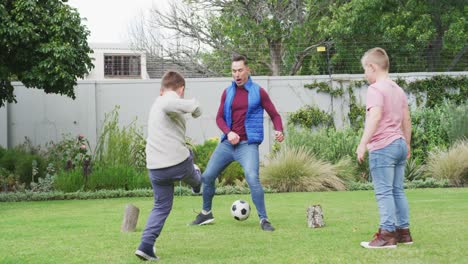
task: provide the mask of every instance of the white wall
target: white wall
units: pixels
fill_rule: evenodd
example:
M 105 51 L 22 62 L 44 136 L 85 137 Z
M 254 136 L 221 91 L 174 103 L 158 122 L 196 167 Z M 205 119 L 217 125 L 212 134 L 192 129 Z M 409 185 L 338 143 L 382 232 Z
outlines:
M 8 132 L 7 111 L 6 106 L 1 108 L 0 109 L 0 146 L 7 147 L 8 145 Z
M 79 81 L 75 90 L 76 94 L 76 101 L 64 96 L 46 94 L 41 90 L 27 89 L 20 83 L 14 83 L 18 104 L 8 104 L 6 108 L 0 108 L 0 142 L 2 146 L 13 146 L 23 143 L 25 137 L 30 138 L 33 144 L 42 145 L 50 141 L 59 141 L 66 132 L 75 136 L 81 133 L 88 138 L 93 147 L 98 137 L 106 114 L 112 111 L 116 105 L 120 106 L 119 116 L 121 125 L 127 125 L 136 120 L 137 125 L 141 128 L 146 136 L 146 124 L 149 110 L 153 101 L 159 93 L 160 80 L 153 79 L 149 80 L 121 80 Z M 328 76 L 292 76 L 276 77 L 254 76 L 254 80 L 267 90 L 283 119 L 283 124 L 286 125 L 288 113 L 293 112 L 305 105 L 311 104 L 327 111 L 331 111 L 331 101 L 329 95 L 304 88 L 305 84 L 316 82 L 329 81 Z M 201 103 L 203 110 L 203 115 L 197 119 L 188 118 L 187 127 L 187 136 L 193 139 L 194 143 L 199 144 L 210 138 L 218 137 L 222 134 L 216 125 L 215 120 L 222 92 L 231 83 L 231 78 L 186 79 L 186 98 L 196 97 Z M 341 126 L 346 119 L 348 108 L 348 98 L 334 100 L 333 107 L 336 125 Z M 265 140 L 260 149 L 262 157 L 268 153 L 274 140 L 272 124 L 265 112 Z M 436 74 L 430 73 L 409 73 L 405 74 L 393 74 L 392 78 L 403 78 L 409 80 L 425 78 Z M 363 75 L 334 75 L 333 79 L 344 80 L 344 88 L 349 80 L 362 80 Z M 362 87 L 356 94 L 357 100 L 364 104 L 366 87 Z M 455 75 L 468 74 L 466 72 L 442 74 Z M 333 85 L 339 85 L 337 81 Z

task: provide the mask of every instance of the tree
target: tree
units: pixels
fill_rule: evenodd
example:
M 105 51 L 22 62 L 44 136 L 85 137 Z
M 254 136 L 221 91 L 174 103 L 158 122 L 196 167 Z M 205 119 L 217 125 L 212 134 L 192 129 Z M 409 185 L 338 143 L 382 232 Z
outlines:
M 86 40 L 89 33 L 85 26 L 81 24 L 81 19 L 77 10 L 64 3 L 67 0 L 50 0 L 46 1 L 26 0 L 3 0 L 0 5 L 0 108 L 6 103 L 16 102 L 12 81 L 20 81 L 28 88 L 34 87 L 43 90 L 47 93 L 56 93 L 75 98 L 74 89 L 78 77 L 83 78 L 93 66 L 89 53 L 93 53 Z
M 439 1 L 435 0 L 426 1 L 410 0 L 403 1 L 389 0 L 354 0 L 341 4 L 335 4 L 330 7 L 331 15 L 322 19 L 320 28 L 323 34 L 329 37 L 333 42 L 334 53 L 332 59 L 335 73 L 340 72 L 346 73 L 361 72 L 360 58 L 367 49 L 380 46 L 388 51 L 391 62 L 391 71 L 396 72 L 419 71 L 436 71 L 465 70 L 467 66 L 466 59 L 464 64 L 460 62 L 467 57 L 468 22 L 466 16 L 466 1 L 456 0 Z
M 323 43 L 323 39 L 318 35 L 318 22 L 323 13 L 328 11 L 328 1 L 297 0 L 184 0 L 185 5 L 173 5 L 168 13 L 164 13 L 156 9 L 152 11 L 151 25 L 170 30 L 178 37 L 192 40 L 190 49 L 185 49 L 186 53 L 195 55 L 203 60 L 204 64 L 217 71 L 229 69 L 230 57 L 234 54 L 241 54 L 246 56 L 255 67 L 253 67 L 257 74 L 268 74 L 275 75 L 286 74 L 295 75 L 301 68 L 306 58 L 313 52 L 315 47 Z

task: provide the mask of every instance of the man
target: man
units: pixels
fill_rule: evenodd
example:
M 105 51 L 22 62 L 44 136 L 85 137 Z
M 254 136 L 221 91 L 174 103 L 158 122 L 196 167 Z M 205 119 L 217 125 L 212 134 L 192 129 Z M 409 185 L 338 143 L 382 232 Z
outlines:
M 270 223 L 267 216 L 264 199 L 264 191 L 259 179 L 259 152 L 258 148 L 264 138 L 263 125 L 263 114 L 265 109 L 269 115 L 274 125 L 276 141 L 282 142 L 284 138 L 281 118 L 270 99 L 266 91 L 257 84 L 252 81 L 246 57 L 242 56 L 235 56 L 232 61 L 232 75 L 234 80 L 230 86 L 224 90 L 218 111 L 216 121 L 223 134 L 222 138 L 212 155 L 202 176 L 203 188 L 203 207 L 201 212 L 192 223 L 192 225 L 203 225 L 213 222 L 214 218 L 211 211 L 213 198 L 215 193 L 215 180 L 226 167 L 233 161 L 238 161 L 244 170 L 245 176 L 250 188 L 252 200 L 257 210 L 260 221 L 260 227 L 265 231 L 274 231 L 274 227 Z

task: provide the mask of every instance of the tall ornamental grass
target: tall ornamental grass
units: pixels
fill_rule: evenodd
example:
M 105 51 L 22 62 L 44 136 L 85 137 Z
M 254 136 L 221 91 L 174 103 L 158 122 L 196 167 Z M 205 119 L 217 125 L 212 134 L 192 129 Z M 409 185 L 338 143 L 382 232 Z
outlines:
M 426 173 L 431 177 L 438 179 L 445 179 L 449 180 L 450 184 L 456 186 L 465 186 L 468 182 L 468 140 L 466 140 L 457 142 L 450 148 L 446 151 L 442 150 L 436 150 L 430 153 L 428 159 L 426 166 Z
M 310 151 L 303 147 L 294 148 L 292 147 L 284 147 L 267 161 L 266 167 L 262 167 L 260 172 L 263 183 L 268 186 L 281 192 L 296 192 L 323 191 L 346 190 L 345 182 L 337 176 L 336 168 L 330 163 L 321 160 L 315 157 Z
M 119 107 L 117 106 L 113 111 L 105 115 L 104 124 L 96 147 L 94 161 L 96 163 L 103 166 L 122 165 L 132 166 L 138 168 L 145 168 L 146 160 L 145 149 L 146 141 L 140 129 L 136 127 L 136 123 L 134 121 L 129 126 L 119 127 L 119 116 L 118 111 Z

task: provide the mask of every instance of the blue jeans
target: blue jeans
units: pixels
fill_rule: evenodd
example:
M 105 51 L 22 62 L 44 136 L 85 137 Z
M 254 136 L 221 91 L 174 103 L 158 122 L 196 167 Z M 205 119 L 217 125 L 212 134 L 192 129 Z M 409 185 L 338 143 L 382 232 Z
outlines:
M 401 138 L 396 140 L 384 148 L 369 152 L 369 159 L 370 169 L 373 181 L 375 195 L 378 205 L 380 217 L 380 228 L 392 232 L 397 228 L 409 228 L 409 212 L 408 203 L 404 191 L 404 181 L 406 158 L 408 152 L 405 140 Z
M 212 207 L 212 202 L 215 192 L 215 180 L 228 165 L 234 161 L 238 161 L 243 168 L 247 182 L 250 188 L 252 200 L 256 207 L 260 219 L 267 219 L 264 198 L 264 191 L 259 179 L 259 155 L 258 144 L 248 144 L 247 141 L 242 141 L 235 145 L 232 145 L 227 139 L 219 143 L 212 155 L 202 176 L 203 188 L 203 210 L 210 211 Z
M 193 187 L 198 187 L 201 183 L 201 176 L 199 171 L 194 169 L 193 163 L 192 152 L 189 157 L 184 161 L 176 165 L 170 167 L 159 169 L 153 169 L 149 170 L 149 177 L 153 188 L 154 196 L 154 206 L 148 218 L 147 223 L 142 235 L 142 242 L 152 245 L 154 244 L 156 239 L 160 234 L 167 218 L 172 210 L 174 194 L 174 182 L 178 181 L 182 181 Z

